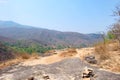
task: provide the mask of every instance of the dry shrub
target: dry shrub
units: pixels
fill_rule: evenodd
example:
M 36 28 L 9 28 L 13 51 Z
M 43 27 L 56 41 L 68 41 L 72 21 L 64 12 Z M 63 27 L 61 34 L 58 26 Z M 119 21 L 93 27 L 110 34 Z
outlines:
M 95 53 L 98 57 L 99 55 L 99 60 L 105 60 L 110 58 L 110 55 L 106 45 L 101 43 L 102 44 L 100 44 L 96 46 L 95 47 Z
M 62 57 L 70 57 L 76 55 L 77 53 L 76 49 L 72 48 L 68 49 L 64 51 L 59 55 Z
M 119 46 L 117 42 L 112 42 L 114 43 L 108 43 L 104 44 L 102 43 L 98 45 L 95 46 L 95 54 L 98 58 L 97 59 L 99 62 L 98 66 L 102 68 L 110 70 L 114 72 L 120 72 L 120 54 L 119 49 L 120 51 Z
M 7 67 L 12 65 L 17 64 L 20 62 L 24 61 L 28 59 L 32 59 L 30 58 L 34 59 L 38 59 L 39 57 L 40 56 L 36 53 L 29 54 L 27 53 L 16 53 L 15 58 L 13 59 L 8 60 L 1 62 L 0 63 L 0 69 Z
M 109 51 L 120 51 L 120 47 L 118 41 L 112 41 L 109 43 L 107 43 L 107 47 Z
M 111 70 L 115 72 L 120 72 L 120 63 L 118 63 L 115 65 L 114 66 Z
M 23 59 L 28 59 L 32 58 L 37 59 L 40 57 L 38 53 L 34 53 L 30 54 L 26 53 L 22 53 L 21 55 L 20 53 L 20 57 Z
M 120 72 L 120 62 L 118 60 L 117 62 L 115 58 L 111 59 L 109 59 L 105 61 L 104 61 L 98 65 L 100 66 L 100 67 L 105 69 L 110 70 L 114 72 Z
M 47 51 L 45 54 L 44 52 L 44 56 L 50 56 L 58 53 L 54 50 L 51 50 Z
M 35 59 L 38 59 L 39 58 L 39 54 L 35 53 L 33 53 L 29 56 L 32 57 Z
M 68 52 L 72 53 L 76 53 L 76 49 L 75 48 L 71 48 L 67 50 L 69 51 Z
M 50 50 L 45 53 L 53 53 L 57 51 L 54 50 Z
M 19 63 L 23 61 L 22 59 L 13 59 L 11 60 L 5 61 L 5 63 L 0 63 L 0 69 L 6 68 L 6 67 L 14 65 Z
M 115 68 L 112 70 L 115 71 L 120 72 L 120 63 L 118 64 L 117 64 Z
M 111 51 L 118 51 L 119 50 L 119 46 L 116 42 L 115 44 L 113 44 L 112 48 L 111 46 Z
M 23 59 L 29 59 L 31 57 L 30 54 L 26 53 L 22 53 L 21 55 L 20 53 L 20 57 Z

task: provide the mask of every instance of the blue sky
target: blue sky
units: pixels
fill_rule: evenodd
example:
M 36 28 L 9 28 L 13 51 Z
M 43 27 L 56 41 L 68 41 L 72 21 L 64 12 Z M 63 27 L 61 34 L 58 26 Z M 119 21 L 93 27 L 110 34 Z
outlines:
M 14 21 L 22 24 L 34 26 L 44 28 L 56 30 L 63 31 L 68 31 L 84 33 L 94 33 L 102 31 L 105 31 L 109 25 L 110 25 L 115 21 L 113 16 L 110 15 L 114 14 L 112 12 L 115 8 L 115 6 L 119 4 L 120 0 L 0 0 L 0 20 L 10 21 Z

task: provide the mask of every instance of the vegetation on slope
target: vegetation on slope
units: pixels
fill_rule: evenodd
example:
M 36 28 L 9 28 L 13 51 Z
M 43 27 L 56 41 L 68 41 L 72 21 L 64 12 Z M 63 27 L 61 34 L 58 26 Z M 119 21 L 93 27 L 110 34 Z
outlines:
M 15 58 L 15 56 L 13 50 L 11 48 L 4 45 L 0 42 L 0 62 L 11 59 Z
M 39 44 L 41 44 L 43 46 L 47 46 L 58 47 L 62 46 L 63 47 L 85 47 L 92 44 L 101 38 L 101 35 L 99 34 L 83 34 L 75 32 L 64 32 L 52 30 L 44 29 L 40 28 L 32 27 L 25 25 L 18 24 L 13 22 L 3 21 L 4 22 L 0 23 L 0 34 L 1 36 L 17 40 L 25 40 Z
M 104 41 L 95 46 L 95 52 L 98 57 L 97 57 L 99 61 L 99 66 L 106 69 L 111 69 L 109 70 L 120 72 L 120 18 L 119 20 L 120 16 L 119 18 L 120 14 L 120 6 L 118 6 L 116 12 L 115 10 L 115 15 L 119 16 L 118 17 L 118 21 L 110 27 L 110 30 L 106 33 L 108 34 L 103 37 Z

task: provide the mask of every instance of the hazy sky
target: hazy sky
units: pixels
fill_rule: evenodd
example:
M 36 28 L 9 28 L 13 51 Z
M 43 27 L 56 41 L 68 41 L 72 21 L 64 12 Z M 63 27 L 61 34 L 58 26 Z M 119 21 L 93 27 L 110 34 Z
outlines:
M 52 29 L 62 31 L 71 31 L 83 33 L 92 33 L 101 31 L 105 31 L 107 28 L 107 26 L 111 25 L 114 21 L 114 19 L 112 15 L 112 11 L 116 8 L 114 7 L 119 4 L 120 0 L 0 0 L 0 20 L 14 21 L 22 24 L 36 26 L 38 27 Z

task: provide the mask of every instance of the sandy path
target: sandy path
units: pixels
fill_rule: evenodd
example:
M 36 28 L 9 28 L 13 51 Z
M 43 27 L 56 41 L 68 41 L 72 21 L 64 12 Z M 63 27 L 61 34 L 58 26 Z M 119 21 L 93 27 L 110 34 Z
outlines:
M 58 54 L 55 54 L 50 56 L 44 57 L 40 57 L 37 59 L 30 59 L 24 62 L 22 62 L 22 65 L 27 66 L 31 66 L 41 64 L 49 64 L 61 61 L 62 60 L 68 58 L 68 57 L 64 57 L 59 55 L 63 52 L 58 52 Z M 84 48 L 80 49 L 76 49 L 77 53 L 76 55 L 71 56 L 72 58 L 75 57 L 80 57 L 78 58 L 83 59 L 85 55 L 91 54 L 93 50 L 93 48 Z M 69 58 L 70 58 L 71 57 L 69 57 Z
M 37 59 L 33 59 L 23 62 L 22 61 L 22 65 L 27 66 L 31 66 L 39 64 L 49 64 L 57 62 L 63 60 L 64 58 L 59 56 L 59 54 L 54 55 L 46 57 L 40 57 Z

